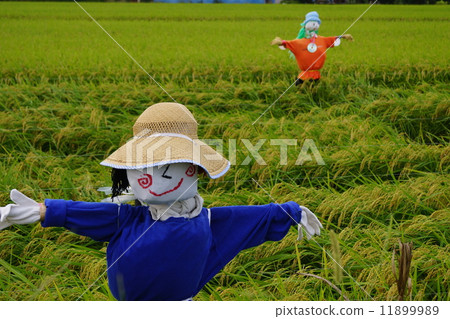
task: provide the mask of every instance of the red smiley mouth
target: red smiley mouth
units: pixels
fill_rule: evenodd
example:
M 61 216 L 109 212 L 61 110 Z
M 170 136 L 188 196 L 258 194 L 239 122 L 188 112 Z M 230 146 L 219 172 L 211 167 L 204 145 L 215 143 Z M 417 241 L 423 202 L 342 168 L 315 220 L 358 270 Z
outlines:
M 181 185 L 183 181 L 183 178 L 181 178 L 178 184 L 172 189 L 159 194 L 156 193 L 150 190 L 148 190 L 150 194 L 154 195 L 155 196 L 162 196 L 166 194 L 170 193 L 178 189 Z

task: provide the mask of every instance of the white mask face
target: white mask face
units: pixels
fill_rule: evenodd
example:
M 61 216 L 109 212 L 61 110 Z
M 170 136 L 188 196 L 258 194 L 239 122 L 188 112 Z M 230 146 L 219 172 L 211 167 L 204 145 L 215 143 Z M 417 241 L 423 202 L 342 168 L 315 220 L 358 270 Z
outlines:
M 311 21 L 307 23 L 306 22 L 305 29 L 306 30 L 311 32 L 312 31 L 317 31 L 319 28 L 320 24 L 318 22 L 314 21 Z
M 177 163 L 165 165 L 160 167 L 152 167 L 141 170 L 127 170 L 127 177 L 132 190 L 137 199 L 148 204 L 170 204 L 174 202 L 191 198 L 197 194 L 197 181 L 198 167 L 190 163 Z

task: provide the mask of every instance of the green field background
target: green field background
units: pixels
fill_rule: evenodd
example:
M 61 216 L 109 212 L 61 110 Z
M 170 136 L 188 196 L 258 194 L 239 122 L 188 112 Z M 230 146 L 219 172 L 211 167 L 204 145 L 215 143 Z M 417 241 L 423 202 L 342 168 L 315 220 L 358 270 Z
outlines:
M 198 188 L 207 206 L 248 205 L 294 200 L 314 211 L 326 229 L 314 240 L 297 242 L 295 228 L 280 242 L 270 243 L 242 252 L 196 296 L 197 300 L 396 300 L 398 296 L 392 266 L 392 253 L 400 241 L 414 243 L 411 270 L 412 288 L 405 298 L 409 300 L 449 300 L 450 256 L 448 244 L 450 220 L 449 199 L 450 128 L 449 43 L 450 9 L 446 6 L 373 6 L 357 21 L 368 5 L 236 5 L 80 3 L 166 91 L 168 95 L 135 63 L 74 3 L 24 3 L 0 2 L 0 205 L 10 204 L 9 191 L 14 187 L 40 202 L 47 197 L 98 202 L 104 196 L 95 189 L 110 185 L 109 170 L 98 163 L 132 136 L 132 125 L 139 114 L 152 104 L 174 99 L 190 108 L 199 123 L 199 137 L 207 139 L 223 139 L 224 155 L 229 157 L 228 140 L 237 140 L 236 163 L 224 177 L 216 181 L 202 179 Z M 12 226 L 0 232 L 0 300 L 77 300 L 114 300 L 107 287 L 105 245 L 60 229 L 45 229 L 38 225 Z M 289 88 L 298 73 L 296 64 L 286 52 L 269 45 L 274 36 L 295 39 L 306 12 L 317 10 L 322 20 L 320 35 L 329 36 L 351 33 L 355 39 L 329 51 L 320 83 Z M 320 165 L 314 160 L 294 165 L 305 139 L 313 139 L 326 165 Z M 255 145 L 259 139 L 268 139 L 259 152 L 267 164 L 240 165 L 249 154 L 241 139 L 248 139 Z M 280 148 L 270 144 L 269 139 L 297 139 L 297 145 L 288 147 L 288 165 L 280 165 Z M 316 277 L 304 276 L 316 275 L 333 283 L 335 287 Z

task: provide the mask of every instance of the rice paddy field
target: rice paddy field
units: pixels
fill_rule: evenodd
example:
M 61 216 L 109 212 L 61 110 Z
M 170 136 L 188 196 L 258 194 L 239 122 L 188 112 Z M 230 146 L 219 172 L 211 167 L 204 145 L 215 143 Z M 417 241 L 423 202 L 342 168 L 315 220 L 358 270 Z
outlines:
M 297 231 L 294 227 L 281 242 L 269 242 L 241 253 L 196 296 L 194 300 L 398 300 L 396 277 L 399 243 L 412 243 L 411 283 L 404 300 L 449 300 L 450 266 L 449 237 L 450 220 L 449 197 L 450 132 L 449 37 L 450 10 L 448 6 L 374 6 L 352 25 L 369 5 L 241 5 L 85 3 L 81 4 L 140 65 L 141 69 L 76 3 L 0 2 L 0 207 L 10 203 L 9 190 L 16 188 L 37 201 L 52 198 L 99 202 L 104 196 L 96 188 L 110 185 L 110 170 L 98 164 L 132 136 L 132 125 L 139 114 L 153 103 L 175 101 L 186 105 L 198 120 L 200 138 L 223 140 L 223 154 L 234 162 L 228 174 L 218 180 L 201 179 L 199 189 L 206 206 L 251 205 L 294 200 L 314 211 L 324 226 L 321 237 L 296 242 Z M 105 252 L 107 245 L 59 228 L 44 228 L 35 224 L 13 226 L 0 231 L 0 300 L 78 300 L 114 300 L 107 285 Z M 306 12 L 317 10 L 322 20 L 319 35 L 332 36 L 350 32 L 356 40 L 329 50 L 320 83 L 290 87 L 298 73 L 296 62 L 285 52 L 269 45 L 274 36 L 295 39 Z M 302 165 L 295 164 L 306 140 L 312 140 L 324 162 L 320 163 L 311 151 Z M 296 140 L 296 144 L 287 146 L 286 164 L 282 163 L 280 146 L 269 143 L 274 139 Z M 243 138 L 253 145 L 265 139 L 258 152 L 266 165 L 259 164 L 245 146 Z M 230 140 L 236 141 L 236 153 L 230 148 Z M 241 165 L 249 155 L 249 165 Z

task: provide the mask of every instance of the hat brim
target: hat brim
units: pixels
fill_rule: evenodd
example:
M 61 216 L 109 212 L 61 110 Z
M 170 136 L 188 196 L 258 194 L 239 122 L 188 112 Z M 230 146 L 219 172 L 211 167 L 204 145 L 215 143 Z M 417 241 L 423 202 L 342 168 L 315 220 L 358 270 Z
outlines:
M 150 136 L 136 137 L 132 138 L 103 161 L 99 164 L 118 169 L 139 169 L 176 163 L 192 163 L 201 167 L 205 170 L 212 179 L 218 178 L 224 175 L 228 170 L 230 166 L 230 162 L 208 145 L 198 139 L 193 140 L 183 135 L 175 134 L 155 134 Z
M 321 20 L 318 18 L 310 18 L 312 19 L 305 20 L 301 25 L 301 26 L 305 26 L 308 22 L 314 21 L 319 23 L 320 26 L 321 24 Z

